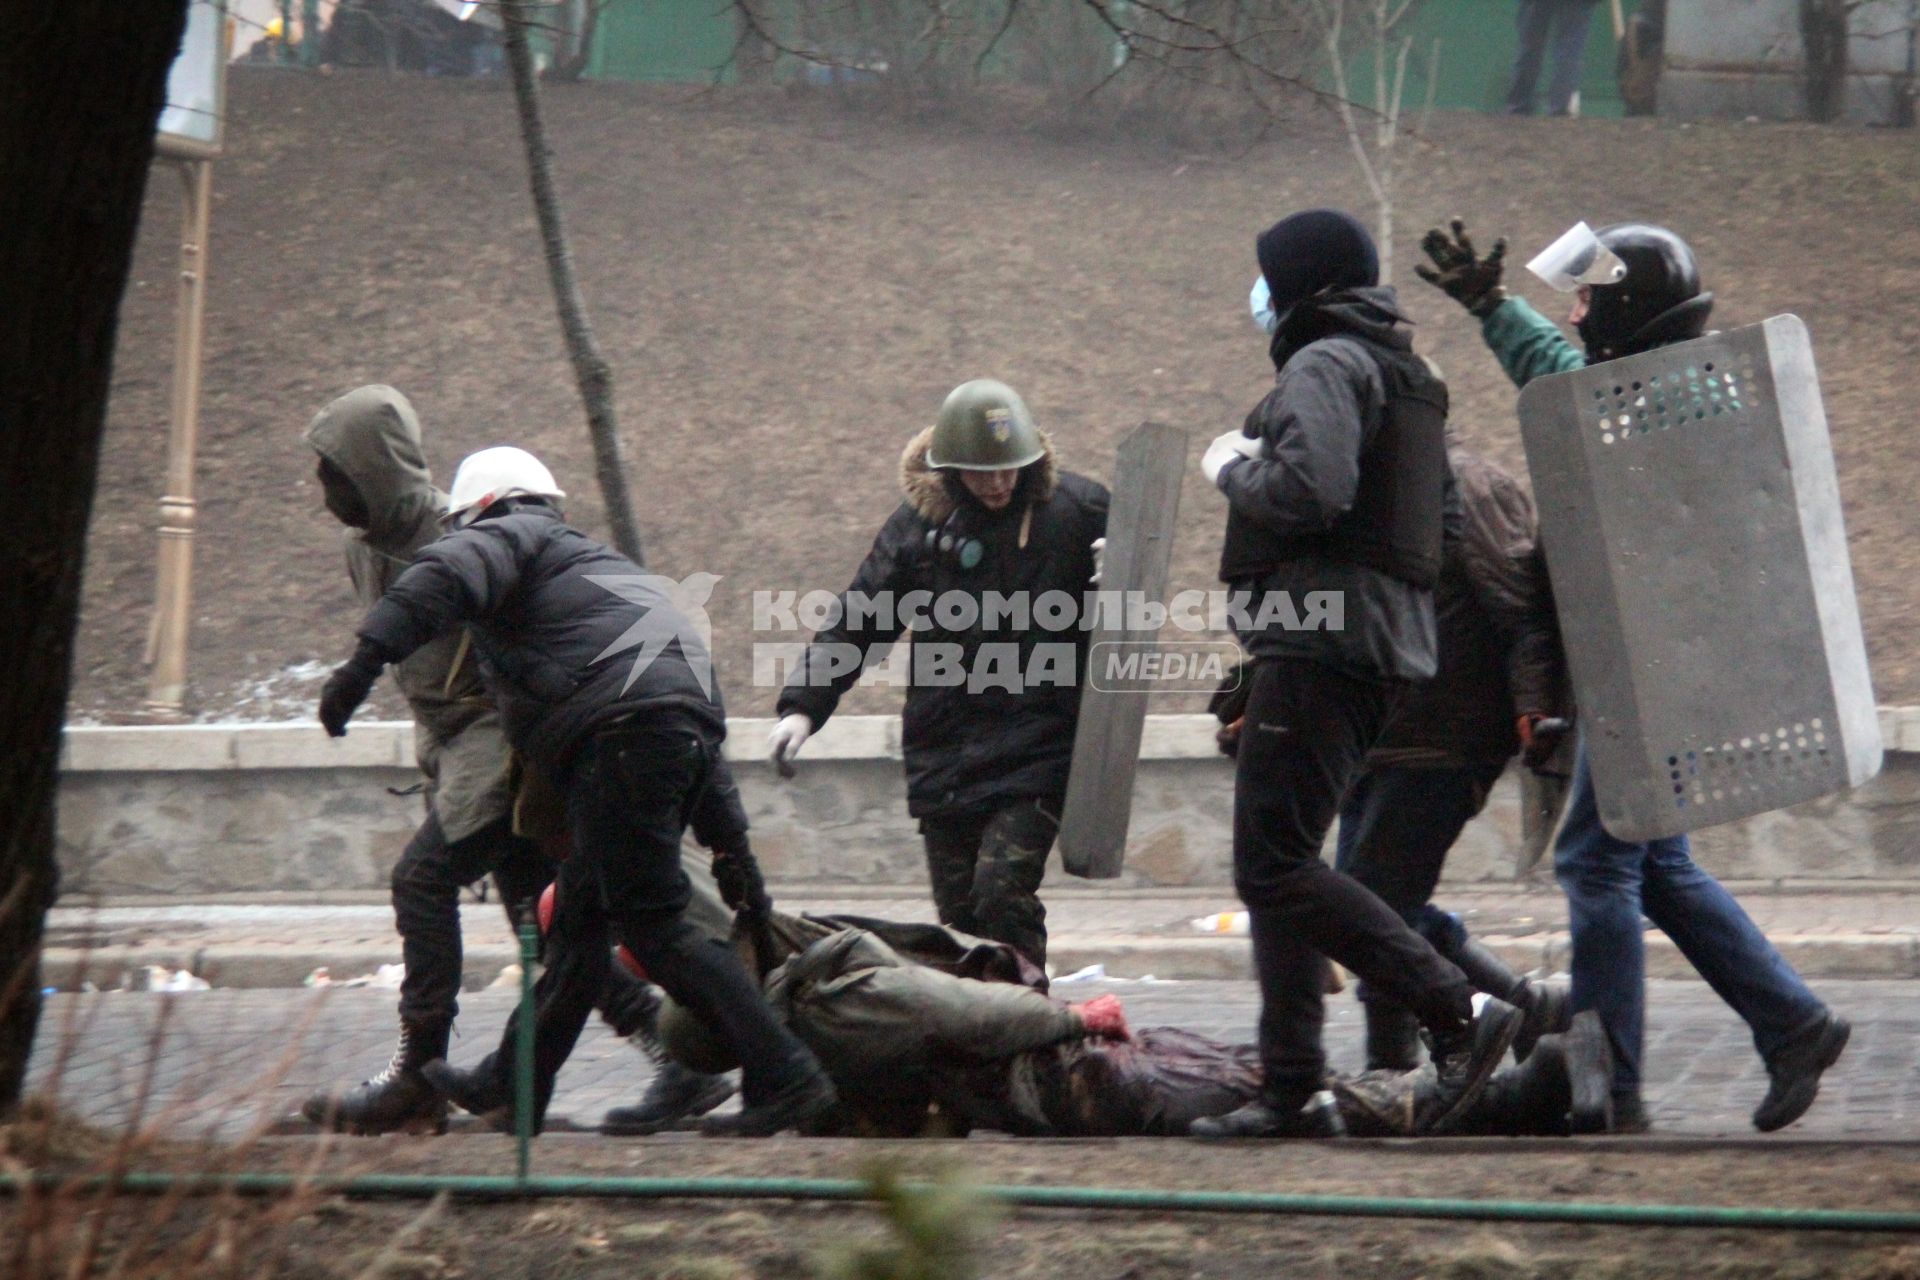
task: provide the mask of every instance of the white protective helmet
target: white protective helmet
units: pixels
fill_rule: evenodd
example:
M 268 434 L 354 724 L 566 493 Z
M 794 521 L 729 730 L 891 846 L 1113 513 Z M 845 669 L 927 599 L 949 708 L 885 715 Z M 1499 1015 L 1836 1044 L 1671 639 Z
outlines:
M 495 502 L 514 496 L 565 497 L 549 470 L 533 455 L 517 447 L 500 446 L 485 449 L 470 455 L 461 462 L 455 474 L 445 523 L 452 528 L 464 528 Z

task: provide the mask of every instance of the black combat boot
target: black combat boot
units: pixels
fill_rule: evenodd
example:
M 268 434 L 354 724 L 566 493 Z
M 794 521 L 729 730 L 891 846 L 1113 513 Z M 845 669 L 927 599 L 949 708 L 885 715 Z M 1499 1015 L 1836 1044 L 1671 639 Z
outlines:
M 1414 1116 L 1414 1131 L 1419 1135 L 1450 1132 L 1461 1115 L 1473 1105 L 1512 1044 L 1524 1017 L 1520 1010 L 1496 998 L 1485 995 L 1474 997 L 1479 1010 L 1471 1019 L 1447 1028 L 1429 1028 L 1435 1077 L 1431 1092 L 1421 1099 Z
M 677 1127 L 683 1122 L 702 1116 L 726 1102 L 736 1090 L 725 1076 L 699 1073 L 668 1059 L 660 1062 L 643 1098 L 634 1106 L 615 1108 L 606 1113 L 601 1128 L 603 1133 L 625 1136 L 649 1135 Z
M 1346 1137 L 1346 1128 L 1333 1093 L 1324 1090 L 1314 1093 L 1302 1107 L 1260 1098 L 1222 1116 L 1198 1118 L 1190 1123 L 1188 1131 L 1191 1136 L 1207 1139 L 1258 1138 L 1332 1139 Z
M 334 1131 L 366 1136 L 398 1131 L 443 1134 L 447 1129 L 447 1105 L 421 1073 L 422 1065 L 445 1054 L 449 1030 L 447 1024 L 402 1020 L 398 1044 L 387 1066 L 378 1074 L 341 1094 L 323 1090 L 308 1097 L 300 1111 L 311 1122 Z
M 1367 999 L 1362 1001 L 1365 1020 L 1367 1070 L 1411 1071 L 1418 1067 L 1421 1047 L 1417 1017 L 1405 1007 L 1384 999 Z
M 1769 1090 L 1753 1114 L 1752 1122 L 1761 1132 L 1770 1132 L 1786 1126 L 1804 1115 L 1817 1097 L 1821 1075 L 1838 1060 L 1847 1045 L 1850 1035 L 1850 1023 L 1829 1012 L 1775 1054 L 1766 1064 L 1770 1079 Z
M 483 1120 L 494 1130 L 506 1133 L 515 1132 L 512 1094 L 509 1087 L 500 1082 L 499 1073 L 493 1069 L 497 1059 L 492 1054 L 477 1067 L 469 1069 L 455 1068 L 442 1057 L 423 1064 L 421 1074 L 442 1099 Z M 541 1131 L 541 1117 L 536 1117 L 533 1132 Z
M 1651 1119 L 1641 1096 L 1637 1091 L 1610 1095 L 1610 1122 L 1606 1132 L 1629 1135 L 1643 1135 L 1652 1131 Z
M 1513 1044 L 1516 1060 L 1525 1060 L 1541 1036 L 1566 1032 L 1571 1022 L 1570 996 L 1565 986 L 1525 978 L 1517 974 L 1489 948 L 1470 936 L 1462 945 L 1444 956 L 1459 968 L 1476 989 L 1487 993 L 1521 1010 L 1525 1016 Z
M 704 1135 L 714 1137 L 770 1137 L 784 1130 L 802 1128 L 826 1115 L 838 1104 L 837 1092 L 826 1072 L 809 1059 L 794 1080 L 762 1102 L 748 1104 L 737 1112 L 704 1118 L 701 1128 Z
M 1566 1059 L 1569 1084 L 1569 1128 L 1574 1135 L 1625 1131 L 1644 1132 L 1649 1127 L 1642 1111 L 1633 1130 L 1622 1130 L 1615 1112 L 1613 1091 L 1614 1061 L 1610 1042 L 1597 1011 L 1588 1010 L 1573 1018 L 1569 1030 L 1559 1039 Z
M 1543 1037 L 1524 1063 L 1495 1071 L 1477 1101 L 1462 1114 L 1454 1131 L 1465 1134 L 1508 1136 L 1566 1136 L 1569 1131 L 1568 1115 L 1572 1100 L 1568 1059 L 1561 1035 Z

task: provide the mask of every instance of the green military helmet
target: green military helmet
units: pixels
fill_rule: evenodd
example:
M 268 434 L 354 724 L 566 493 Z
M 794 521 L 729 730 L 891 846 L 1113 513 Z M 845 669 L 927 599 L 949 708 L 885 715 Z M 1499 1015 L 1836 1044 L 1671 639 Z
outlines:
M 1024 401 L 1012 388 L 997 380 L 977 379 L 961 384 L 945 398 L 926 457 L 928 467 L 986 471 L 1022 468 L 1040 459 L 1046 450 Z

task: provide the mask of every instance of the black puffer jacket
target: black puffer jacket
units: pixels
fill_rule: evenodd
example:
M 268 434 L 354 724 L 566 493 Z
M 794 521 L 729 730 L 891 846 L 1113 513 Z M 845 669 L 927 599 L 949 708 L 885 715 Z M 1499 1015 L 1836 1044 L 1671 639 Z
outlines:
M 678 708 L 720 740 L 725 736 L 724 713 L 706 641 L 662 589 L 667 580 L 648 574 L 621 555 L 567 525 L 543 502 L 519 499 L 506 514 L 488 517 L 426 546 L 368 614 L 358 633 L 394 661 L 461 623 L 470 624 L 483 675 L 501 711 L 510 743 L 557 782 L 563 778 L 575 751 L 593 728 L 636 711 Z
M 1505 759 L 1520 749 L 1514 721 L 1522 714 L 1565 715 L 1568 710 L 1566 676 L 1551 593 L 1531 498 L 1513 476 L 1449 435 L 1448 454 L 1465 515 L 1459 535 L 1447 537 L 1441 578 L 1434 595 L 1438 629 L 1438 670 L 1432 681 L 1416 686 L 1373 750 L 1376 760 L 1409 751 L 1434 751 L 1460 760 Z
M 926 465 L 931 428 L 911 441 L 902 458 L 901 477 L 906 499 L 883 527 L 841 602 L 840 621 L 818 633 L 778 700 L 778 714 L 805 713 L 818 729 L 859 676 L 857 669 L 827 677 L 829 644 L 870 658 L 886 650 L 906 627 L 898 615 L 880 621 L 847 613 L 847 595 L 888 596 L 897 603 L 910 592 L 927 591 L 934 601 L 946 592 L 1025 594 L 1030 602 L 1049 592 L 1064 592 L 1084 614 L 1093 566 L 1091 543 L 1105 533 L 1109 496 L 1103 485 L 1056 468 L 1050 442 L 1042 459 L 1027 468 L 1012 504 L 997 514 L 980 506 L 955 479 Z M 1037 644 L 1072 645 L 1072 682 L 1020 688 L 929 685 L 916 678 L 908 690 L 902 716 L 902 740 L 910 813 L 917 817 L 985 813 L 1021 797 L 1063 795 L 1069 770 L 1088 633 L 1079 626 L 1052 632 L 1036 624 L 1019 631 L 1004 625 L 950 630 L 933 621 L 928 607 L 928 628 L 912 635 L 917 658 L 923 646 L 957 645 L 966 672 L 983 670 L 983 645 L 1010 646 L 990 653 L 1018 654 L 1017 670 L 1027 672 Z M 981 544 L 981 559 L 970 568 L 936 544 L 942 533 Z

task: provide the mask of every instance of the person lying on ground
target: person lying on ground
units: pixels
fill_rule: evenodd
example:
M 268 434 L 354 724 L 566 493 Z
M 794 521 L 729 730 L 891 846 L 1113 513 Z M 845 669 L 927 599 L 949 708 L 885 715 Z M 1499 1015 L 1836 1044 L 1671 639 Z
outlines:
M 802 1130 L 810 1134 L 890 1137 L 960 1135 L 978 1127 L 1024 1136 L 1178 1136 L 1197 1120 L 1229 1113 L 1258 1096 L 1261 1082 L 1259 1051 L 1169 1026 L 1132 1030 L 1115 995 L 1072 1005 L 1047 996 L 1043 978 L 1009 948 L 940 927 L 849 917 L 794 917 L 774 912 L 768 926 L 782 959 L 764 978 L 769 1006 L 815 1054 L 836 1083 L 840 1104 Z M 1563 1035 L 1543 1036 L 1524 1065 L 1498 1070 L 1455 1132 L 1493 1134 L 1560 1134 L 1605 1130 L 1613 1062 L 1597 1019 L 1589 1015 Z M 1317 1094 L 1331 1130 L 1359 1136 L 1416 1136 L 1428 1130 L 1436 1074 L 1427 1067 L 1326 1077 Z M 697 1071 L 725 1070 L 731 1055 L 698 1020 L 670 1003 L 661 1020 L 666 1052 Z

